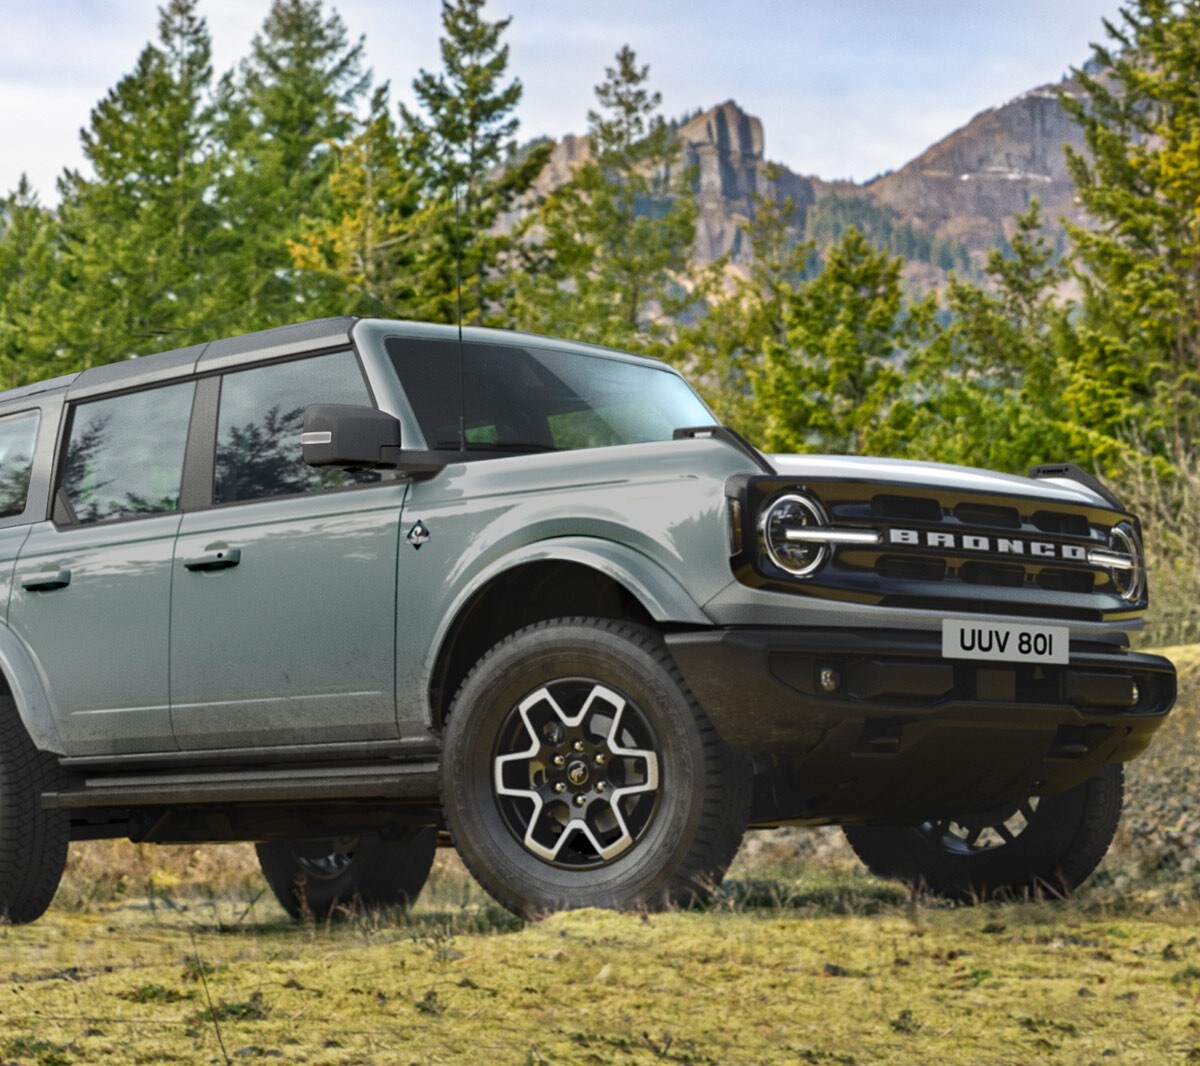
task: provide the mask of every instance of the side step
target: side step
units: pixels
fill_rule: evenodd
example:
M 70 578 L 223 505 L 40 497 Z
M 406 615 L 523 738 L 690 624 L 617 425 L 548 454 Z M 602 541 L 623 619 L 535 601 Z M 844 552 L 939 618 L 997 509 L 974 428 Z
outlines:
M 98 775 L 85 778 L 80 784 L 64 790 L 42 793 L 42 806 L 46 809 L 71 809 L 241 803 L 295 802 L 370 799 L 389 800 L 438 801 L 438 763 L 432 762 L 342 766 L 273 768 L 269 769 Z

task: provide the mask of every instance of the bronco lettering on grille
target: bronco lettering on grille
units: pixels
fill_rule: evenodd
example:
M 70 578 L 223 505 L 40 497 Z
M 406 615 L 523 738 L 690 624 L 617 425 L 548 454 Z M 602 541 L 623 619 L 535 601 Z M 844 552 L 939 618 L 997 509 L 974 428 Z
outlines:
M 920 546 L 938 549 L 959 549 L 967 551 L 991 552 L 996 554 L 1065 559 L 1086 562 L 1088 558 L 1088 550 L 1085 546 L 1079 545 L 1025 540 L 1017 538 L 981 535 L 963 535 L 954 533 L 898 529 L 888 530 L 888 541 L 891 545 Z

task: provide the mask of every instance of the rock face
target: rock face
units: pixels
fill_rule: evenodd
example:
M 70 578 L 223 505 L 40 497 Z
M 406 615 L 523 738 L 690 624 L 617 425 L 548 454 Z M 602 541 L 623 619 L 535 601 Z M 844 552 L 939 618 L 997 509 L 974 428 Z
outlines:
M 745 113 L 732 99 L 699 115 L 679 128 L 677 135 L 681 143 L 681 165 L 693 171 L 698 210 L 695 259 L 706 264 L 727 253 L 735 264 L 745 261 L 747 250 L 742 227 L 753 215 L 755 199 L 760 196 L 782 203 L 789 196 L 798 209 L 799 221 L 815 199 L 814 183 L 783 168 L 774 182 L 765 173 L 763 126 L 759 119 Z
M 917 245 L 958 249 L 958 263 L 982 265 L 987 249 L 1012 231 L 1012 215 L 1027 209 L 1032 198 L 1040 198 L 1047 230 L 1061 232 L 1060 218 L 1083 222 L 1062 155 L 1065 142 L 1082 149 L 1081 133 L 1059 104 L 1056 86 L 1042 86 L 998 107 L 983 112 L 900 169 L 862 185 L 845 182 L 829 183 L 779 167 L 768 177 L 763 124 L 730 99 L 679 125 L 680 156 L 676 166 L 691 174 L 698 207 L 695 261 L 705 265 L 726 254 L 734 265 L 744 265 L 749 255 L 744 229 L 759 197 L 795 203 L 798 234 L 805 235 L 810 212 L 826 200 L 856 201 L 865 217 L 887 219 L 890 231 L 904 230 L 924 237 Z M 535 189 L 544 194 L 568 179 L 573 170 L 591 156 L 587 136 L 567 135 L 557 143 Z M 921 288 L 936 287 L 945 273 L 930 253 L 926 262 L 912 262 L 910 275 Z
M 875 180 L 864 188 L 878 204 L 886 205 L 902 217 L 933 232 L 953 236 L 975 251 L 991 243 L 1002 226 L 1015 213 L 1025 211 L 1034 197 L 1041 199 L 1044 220 L 1054 226 L 1061 215 L 1075 222 L 1084 220 L 1074 200 L 1074 189 L 1064 162 L 1063 144 L 1069 144 L 1078 151 L 1084 148 L 1080 131 L 1061 106 L 1054 86 L 1041 86 L 1001 106 L 983 112 L 899 170 Z

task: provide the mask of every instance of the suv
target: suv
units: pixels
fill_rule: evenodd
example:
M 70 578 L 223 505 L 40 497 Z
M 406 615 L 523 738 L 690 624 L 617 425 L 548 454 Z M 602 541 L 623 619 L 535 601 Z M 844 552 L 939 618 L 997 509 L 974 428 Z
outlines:
M 763 455 L 718 422 L 679 373 L 656 361 L 600 348 L 514 333 L 335 317 L 98 367 L 0 394 L 0 673 L 0 908 L 12 922 L 35 920 L 55 894 L 70 840 L 123 837 L 145 842 L 256 841 L 265 877 L 290 914 L 321 916 L 346 901 L 388 906 L 416 897 L 439 843 L 450 842 L 493 897 L 523 915 L 567 906 L 654 907 L 702 898 L 720 879 L 748 826 L 841 824 L 870 868 L 960 898 L 1078 885 L 1104 856 L 1120 816 L 1123 763 L 1141 751 L 1174 702 L 1175 672 L 1168 660 L 1127 650 L 1148 601 L 1138 521 L 1098 483 L 1074 467 L 1039 468 L 1031 479 L 940 465 L 864 458 Z

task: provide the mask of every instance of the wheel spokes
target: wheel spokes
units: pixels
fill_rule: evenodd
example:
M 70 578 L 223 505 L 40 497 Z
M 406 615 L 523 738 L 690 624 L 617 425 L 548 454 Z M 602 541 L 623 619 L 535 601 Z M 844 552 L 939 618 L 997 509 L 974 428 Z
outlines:
M 546 685 L 536 690 L 519 703 L 509 746 L 519 748 L 493 758 L 493 782 L 496 795 L 520 802 L 524 808 L 514 827 L 527 850 L 549 862 L 558 863 L 568 845 L 572 848 L 571 866 L 608 862 L 631 847 L 649 820 L 644 798 L 659 789 L 659 759 L 650 746 L 639 746 L 638 736 L 647 732 L 636 711 L 631 712 L 635 724 L 627 726 L 628 701 L 606 685 L 592 683 L 576 714 L 569 713 Z

